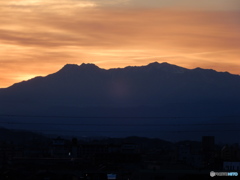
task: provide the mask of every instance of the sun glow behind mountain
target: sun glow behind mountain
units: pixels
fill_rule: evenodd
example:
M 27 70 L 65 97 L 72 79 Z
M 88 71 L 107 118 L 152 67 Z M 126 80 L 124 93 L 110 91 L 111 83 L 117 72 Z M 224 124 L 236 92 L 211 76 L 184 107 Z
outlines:
M 216 0 L 208 1 L 204 0 L 200 2 L 185 0 L 160 1 L 124 0 L 114 1 L 104 0 L 100 1 L 92 0 L 62 0 L 58 1 L 52 0 L 11 0 L 7 1 L 0 1 L 0 12 L 4 15 L 0 17 L 0 87 L 7 87 L 16 82 L 40 75 L 44 76 L 57 70 L 67 63 L 79 64 L 92 62 L 102 68 L 107 68 L 143 65 L 154 61 L 167 62 L 188 68 L 202 67 L 215 69 L 219 71 L 228 71 L 235 74 L 239 74 L 240 43 L 240 20 L 240 5 L 238 0 Z

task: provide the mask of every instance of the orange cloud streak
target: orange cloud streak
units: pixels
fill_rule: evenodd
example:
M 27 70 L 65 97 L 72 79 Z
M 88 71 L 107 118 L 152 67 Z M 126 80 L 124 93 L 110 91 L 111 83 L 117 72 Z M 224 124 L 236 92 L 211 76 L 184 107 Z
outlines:
M 239 74 L 240 42 L 240 29 L 239 12 L 221 11 L 199 11 L 164 9 L 123 9 L 98 7 L 97 4 L 86 4 L 87 1 L 79 1 L 74 7 L 65 0 L 59 1 L 61 3 L 55 3 L 49 0 L 47 4 L 43 4 L 38 1 L 28 1 L 32 3 L 18 4 L 0 3 L 0 11 L 6 15 L 0 17 L 0 87 L 6 87 L 16 82 L 38 75 L 46 75 L 54 72 L 61 68 L 65 63 L 74 63 L 78 64 L 92 62 L 103 68 L 122 67 L 129 65 L 143 65 L 153 61 L 165 61 L 189 68 L 200 66 L 204 68 L 212 68 L 221 71 L 229 71 L 232 73 Z M 77 1 L 71 0 L 71 4 Z

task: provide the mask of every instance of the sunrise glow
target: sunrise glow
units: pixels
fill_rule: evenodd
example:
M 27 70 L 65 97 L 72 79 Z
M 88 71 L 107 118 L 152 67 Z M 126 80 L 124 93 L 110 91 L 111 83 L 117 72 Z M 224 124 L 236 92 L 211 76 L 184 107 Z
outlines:
M 166 62 L 189 68 L 199 67 L 221 71 L 228 71 L 234 74 L 240 74 L 240 20 L 240 4 L 238 0 L 218 0 L 206 1 L 174 0 L 170 2 L 161 0 L 157 1 L 153 0 L 147 1 L 125 0 L 113 1 L 105 0 L 101 1 L 93 0 L 9 0 L 0 2 L 0 24 L 0 88 L 7 87 L 17 82 L 37 76 L 44 76 L 57 71 L 66 64 L 93 63 L 105 69 L 120 67 L 145 65 L 153 61 Z

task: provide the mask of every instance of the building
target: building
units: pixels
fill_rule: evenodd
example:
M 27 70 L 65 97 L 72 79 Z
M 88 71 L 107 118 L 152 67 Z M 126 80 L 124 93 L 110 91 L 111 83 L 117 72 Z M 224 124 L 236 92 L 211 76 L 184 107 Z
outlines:
M 240 171 L 240 162 L 223 162 L 223 169 L 227 171 Z

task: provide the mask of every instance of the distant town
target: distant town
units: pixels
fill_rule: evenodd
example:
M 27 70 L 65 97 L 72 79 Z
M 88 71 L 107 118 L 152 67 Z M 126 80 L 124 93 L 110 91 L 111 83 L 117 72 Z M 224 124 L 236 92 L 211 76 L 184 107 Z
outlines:
M 23 179 L 28 180 L 32 179 L 41 180 L 104 180 L 112 179 L 121 180 L 140 180 L 179 179 L 192 179 L 199 176 L 203 179 L 210 178 L 210 171 L 223 172 L 238 172 L 240 169 L 240 149 L 238 144 L 215 144 L 215 136 L 207 136 L 199 137 L 199 141 L 183 141 L 174 143 L 158 139 L 154 139 L 141 137 L 113 138 L 80 138 L 46 137 L 29 133 L 25 133 L 21 141 L 7 140 L 1 140 L 0 145 L 0 180 L 8 180 Z

